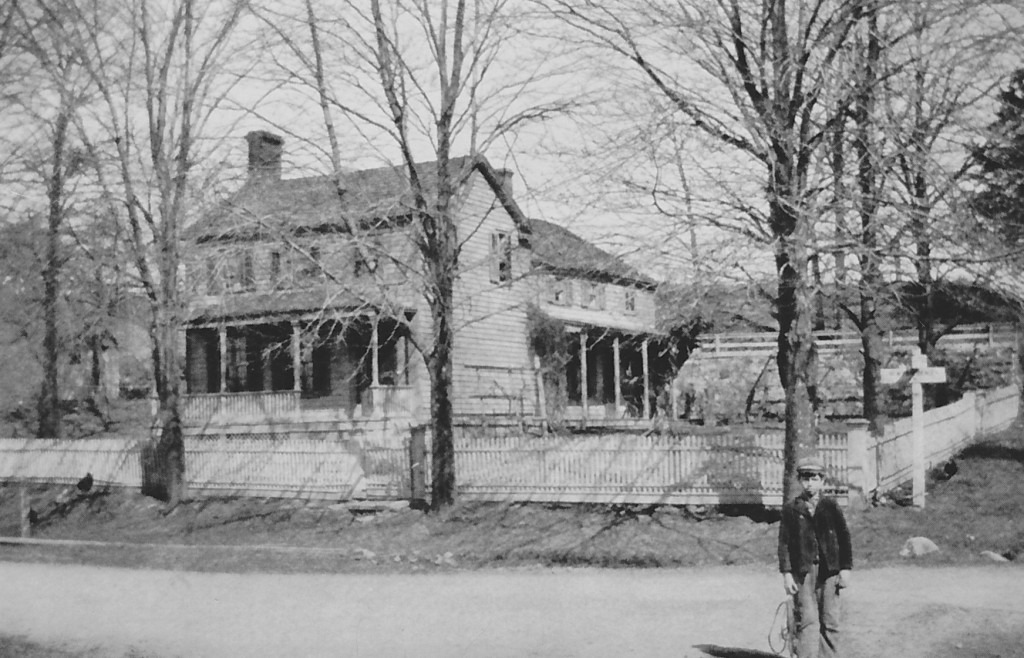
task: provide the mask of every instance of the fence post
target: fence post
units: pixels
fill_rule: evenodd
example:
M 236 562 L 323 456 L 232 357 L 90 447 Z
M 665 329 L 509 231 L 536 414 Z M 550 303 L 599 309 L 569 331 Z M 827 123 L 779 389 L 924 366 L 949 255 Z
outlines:
M 30 498 L 27 485 L 23 480 L 19 485 L 20 511 L 20 537 L 27 538 L 31 536 L 31 511 Z
M 865 508 L 867 504 L 869 492 L 876 487 L 876 483 L 871 481 L 868 457 L 869 423 L 866 419 L 852 419 L 847 422 L 847 478 L 849 490 L 849 507 Z
M 425 439 L 426 429 L 425 425 L 415 425 L 410 430 L 409 454 L 410 478 L 410 507 L 417 509 L 427 509 L 425 470 L 426 466 L 426 444 Z

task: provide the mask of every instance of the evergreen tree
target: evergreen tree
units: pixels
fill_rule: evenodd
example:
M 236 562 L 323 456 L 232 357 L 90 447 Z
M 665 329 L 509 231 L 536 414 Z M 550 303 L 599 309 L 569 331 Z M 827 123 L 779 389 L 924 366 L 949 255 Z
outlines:
M 973 202 L 974 207 L 981 216 L 990 220 L 1011 247 L 1024 247 L 1024 67 L 1013 72 L 1007 87 L 1000 92 L 1000 103 L 996 120 L 990 128 L 990 137 L 986 143 L 975 150 L 974 156 L 979 166 L 977 177 L 979 187 Z

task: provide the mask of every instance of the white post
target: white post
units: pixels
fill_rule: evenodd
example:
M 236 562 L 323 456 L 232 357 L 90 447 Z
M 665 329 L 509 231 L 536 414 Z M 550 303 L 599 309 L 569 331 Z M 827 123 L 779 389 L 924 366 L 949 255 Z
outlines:
M 649 356 L 648 351 L 649 343 L 648 339 L 644 338 L 642 344 L 643 390 L 644 388 L 643 410 L 645 419 L 651 418 L 650 397 L 650 385 Z
M 372 328 L 371 341 L 371 374 L 372 380 L 371 385 L 377 388 L 380 384 L 379 348 L 378 319 L 374 317 Z
M 914 377 L 911 384 L 912 394 L 913 458 L 913 506 L 923 508 L 925 504 L 925 469 L 924 446 L 924 424 L 923 385 Z
M 298 322 L 292 320 L 291 324 L 292 332 L 291 346 L 293 374 L 293 391 L 297 393 L 301 393 L 301 370 L 302 366 L 301 355 L 301 331 Z
M 621 375 L 620 338 L 617 335 L 613 340 L 613 359 L 614 377 L 615 399 L 615 418 L 621 417 L 622 412 L 623 403 Z
M 378 317 L 374 316 L 372 325 L 371 342 L 371 391 L 372 415 L 376 417 L 383 413 L 384 400 L 380 387 L 379 341 L 378 322 Z
M 914 506 L 923 508 L 925 503 L 925 480 L 923 383 L 940 383 L 946 380 L 945 369 L 940 367 L 929 367 L 926 356 L 922 355 L 916 347 L 911 356 L 911 367 L 887 368 L 881 370 L 881 383 L 886 384 L 910 383 L 912 395 L 912 478 L 913 493 L 912 498 Z
M 546 396 L 544 388 L 544 380 L 540 357 L 534 355 L 534 367 L 537 391 L 538 415 L 541 421 L 541 428 L 543 433 L 546 434 L 548 430 L 548 424 L 546 404 Z
M 582 427 L 586 428 L 588 417 L 588 412 L 589 408 L 588 399 L 589 395 L 587 378 L 588 378 L 587 362 L 586 358 L 587 354 L 587 336 L 585 330 L 581 329 L 580 334 L 580 384 L 582 417 Z
M 396 362 L 396 379 L 395 384 L 400 385 L 407 384 L 407 367 L 408 353 L 407 340 L 405 336 L 399 336 L 396 343 L 396 354 L 395 358 Z
M 864 419 L 855 419 L 848 422 L 849 428 L 847 432 L 847 477 L 849 489 L 850 506 L 855 504 L 861 506 L 866 504 L 868 493 L 877 486 L 877 482 L 872 482 L 868 457 L 868 442 L 870 434 L 868 421 Z
M 26 538 L 31 536 L 31 508 L 30 497 L 28 491 L 28 485 L 22 480 L 19 487 L 20 511 L 20 536 Z

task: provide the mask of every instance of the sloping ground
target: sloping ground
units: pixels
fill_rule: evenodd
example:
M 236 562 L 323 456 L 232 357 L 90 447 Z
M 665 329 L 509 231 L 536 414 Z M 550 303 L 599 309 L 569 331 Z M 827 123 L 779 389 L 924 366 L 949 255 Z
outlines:
M 0 559 L 57 561 L 225 571 L 377 571 L 534 564 L 655 567 L 748 564 L 774 565 L 777 533 L 776 513 L 761 509 L 709 510 L 670 507 L 638 507 L 462 504 L 435 515 L 392 506 L 329 505 L 295 500 L 212 499 L 187 502 L 168 512 L 161 503 L 124 489 L 83 493 L 62 487 L 33 489 L 34 538 L 118 543 L 114 546 L 0 546 Z M 857 568 L 902 563 L 898 551 L 910 536 L 927 536 L 942 550 L 920 561 L 947 564 L 975 564 L 987 561 L 978 554 L 985 549 L 1014 558 L 1024 550 L 1024 434 L 1019 426 L 965 450 L 957 459 L 958 471 L 950 480 L 931 482 L 926 510 L 918 510 L 893 503 L 848 513 L 853 535 Z M 0 535 L 19 535 L 19 499 L 17 487 L 0 488 Z

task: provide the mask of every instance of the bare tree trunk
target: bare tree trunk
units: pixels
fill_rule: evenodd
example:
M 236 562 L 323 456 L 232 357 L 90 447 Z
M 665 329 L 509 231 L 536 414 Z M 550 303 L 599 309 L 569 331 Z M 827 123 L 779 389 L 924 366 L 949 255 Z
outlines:
M 858 159 L 857 177 L 859 190 L 859 212 L 861 220 L 860 283 L 859 287 L 860 305 L 859 329 L 861 333 L 864 362 L 863 371 L 863 415 L 874 427 L 882 413 L 881 396 L 881 360 L 882 338 L 877 316 L 876 297 L 884 284 L 879 259 L 878 231 L 879 181 L 880 156 L 876 150 L 881 147 L 871 135 L 876 121 L 874 114 L 878 64 L 881 52 L 877 26 L 877 14 L 874 8 L 866 9 L 862 19 L 867 30 L 865 55 L 861 65 L 861 88 L 856 99 L 854 111 L 854 146 Z
M 57 116 L 52 144 L 52 161 L 47 190 L 48 206 L 47 251 L 43 273 L 44 293 L 43 303 L 44 315 L 44 335 L 43 340 L 44 364 L 44 377 L 38 404 L 39 422 L 37 436 L 44 438 L 60 438 L 62 434 L 59 364 L 59 331 L 57 315 L 60 294 L 59 277 L 62 267 L 62 257 L 60 251 L 60 234 L 64 213 L 64 158 L 67 142 L 67 132 L 70 120 L 70 113 L 65 107 Z
M 438 294 L 432 306 L 435 346 L 428 364 L 431 382 L 431 424 L 432 428 L 431 497 L 431 509 L 435 511 L 454 502 L 456 490 L 452 392 L 452 347 L 454 339 L 452 319 L 453 277 L 446 277 L 442 274 L 436 284 Z
M 783 197 L 771 200 L 772 229 L 781 237 L 775 260 L 778 273 L 778 290 L 777 309 L 779 326 L 777 359 L 780 381 L 785 391 L 785 430 L 783 500 L 790 500 L 799 490 L 795 479 L 797 460 L 812 450 L 816 444 L 813 403 L 813 392 L 815 385 L 815 355 L 810 296 L 806 278 L 808 259 L 804 234 L 807 230 L 805 220 L 791 210 L 792 206 Z M 789 187 L 785 181 L 779 181 L 777 176 L 777 182 L 782 184 L 773 191 L 777 194 Z

